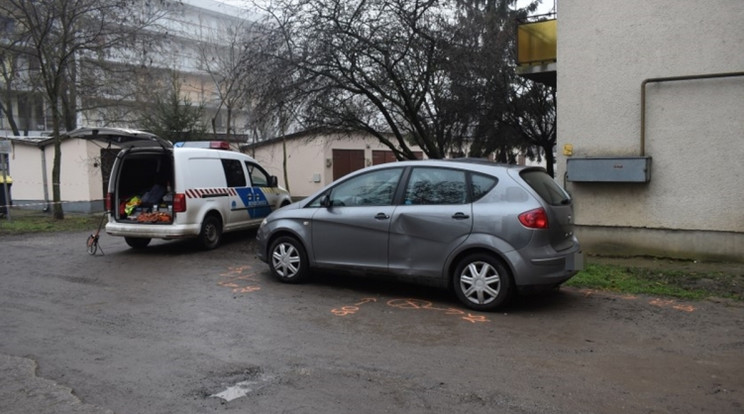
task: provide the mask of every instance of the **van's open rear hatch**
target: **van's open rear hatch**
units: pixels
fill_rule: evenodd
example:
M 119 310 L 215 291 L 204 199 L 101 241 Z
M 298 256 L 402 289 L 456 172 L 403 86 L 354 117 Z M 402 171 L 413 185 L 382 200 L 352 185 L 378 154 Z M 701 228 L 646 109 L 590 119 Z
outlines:
M 118 207 L 114 212 L 117 221 L 152 224 L 170 224 L 173 220 L 173 195 L 170 184 L 174 182 L 174 168 L 171 150 L 138 147 L 129 149 L 120 156 L 115 171 L 115 176 L 112 180 L 115 188 L 112 195 L 112 200 L 116 202 Z
M 147 132 L 135 130 L 116 128 L 99 128 L 83 127 L 62 135 L 70 137 L 95 140 L 122 147 L 120 148 L 158 146 L 164 148 L 173 148 L 172 143 L 153 134 Z

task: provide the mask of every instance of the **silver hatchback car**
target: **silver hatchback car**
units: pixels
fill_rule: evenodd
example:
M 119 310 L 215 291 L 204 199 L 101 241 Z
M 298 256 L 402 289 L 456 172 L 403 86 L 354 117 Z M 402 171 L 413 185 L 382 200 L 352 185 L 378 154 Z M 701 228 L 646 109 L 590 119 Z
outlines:
M 507 303 L 516 291 L 532 288 L 547 288 L 559 286 L 583 268 L 583 255 L 578 241 L 573 233 L 573 210 L 571 198 L 542 168 L 501 165 L 482 160 L 459 159 L 410 161 L 384 164 L 363 169 L 343 177 L 310 197 L 274 212 L 263 221 L 257 233 L 258 257 L 269 265 L 274 276 L 283 282 L 298 283 L 307 279 L 311 269 L 350 270 L 399 276 L 434 285 L 453 288 L 459 300 L 469 308 L 482 311 L 492 310 Z

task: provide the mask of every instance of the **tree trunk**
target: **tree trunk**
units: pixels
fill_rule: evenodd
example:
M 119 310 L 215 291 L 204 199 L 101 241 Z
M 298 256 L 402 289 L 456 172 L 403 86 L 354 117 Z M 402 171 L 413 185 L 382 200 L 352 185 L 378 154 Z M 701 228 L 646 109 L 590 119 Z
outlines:
M 58 106 L 58 102 L 53 102 L 52 107 L 53 134 L 54 140 L 54 156 L 52 172 L 53 215 L 53 217 L 60 220 L 64 219 L 64 214 L 61 202 L 61 193 L 60 189 L 61 175 L 61 147 L 60 124 L 60 115 Z
M 290 187 L 288 179 L 287 160 L 286 138 L 284 133 L 282 133 L 283 158 L 283 170 L 285 186 L 287 191 L 290 192 Z M 283 127 L 282 130 L 284 129 Z
M 77 93 L 76 89 L 77 81 L 77 68 L 76 61 L 72 58 L 69 65 L 68 76 L 62 80 L 65 91 L 61 94 L 63 109 L 64 128 L 68 131 L 73 131 L 77 126 Z
M 232 119 L 231 121 L 232 112 L 232 108 L 229 104 L 226 107 L 227 114 L 226 125 L 226 132 L 225 139 L 229 142 L 231 141 L 231 137 L 230 130 Z
M 12 112 L 12 104 L 10 99 L 7 99 L 8 104 L 9 104 L 7 109 L 1 102 L 0 105 L 0 109 L 6 116 L 6 118 L 12 131 L 14 136 L 20 136 L 20 132 Z M 10 94 L 7 95 L 10 96 Z

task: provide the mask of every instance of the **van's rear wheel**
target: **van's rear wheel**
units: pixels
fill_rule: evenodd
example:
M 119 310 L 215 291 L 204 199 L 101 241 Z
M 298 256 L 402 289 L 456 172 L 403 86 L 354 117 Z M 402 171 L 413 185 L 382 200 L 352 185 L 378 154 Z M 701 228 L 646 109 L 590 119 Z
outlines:
M 149 244 L 151 240 L 150 238 L 143 238 L 125 237 L 125 241 L 131 248 L 136 249 L 142 249 L 146 248 Z
M 219 244 L 221 240 L 222 230 L 222 226 L 221 222 L 216 216 L 211 215 L 206 217 L 202 223 L 201 229 L 198 240 L 202 248 L 209 250 L 216 248 Z

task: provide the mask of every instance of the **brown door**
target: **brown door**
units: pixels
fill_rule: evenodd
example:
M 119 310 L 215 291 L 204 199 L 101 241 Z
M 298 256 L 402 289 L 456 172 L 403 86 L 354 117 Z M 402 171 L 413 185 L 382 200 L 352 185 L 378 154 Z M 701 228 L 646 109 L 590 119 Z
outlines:
M 333 179 L 336 180 L 351 172 L 364 168 L 364 150 L 349 150 L 333 149 Z
M 372 153 L 372 161 L 373 165 L 377 165 L 396 161 L 393 151 L 379 150 L 373 150 Z
M 397 161 L 392 151 L 384 150 L 373 150 L 372 155 L 372 161 L 373 165 L 375 165 Z M 418 159 L 423 159 L 423 153 L 420 151 L 414 151 L 414 156 Z

